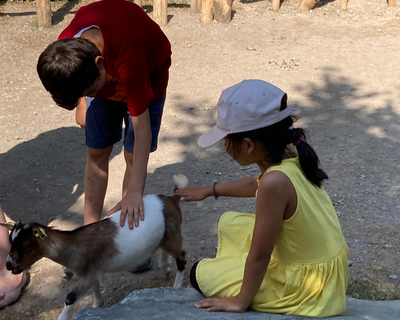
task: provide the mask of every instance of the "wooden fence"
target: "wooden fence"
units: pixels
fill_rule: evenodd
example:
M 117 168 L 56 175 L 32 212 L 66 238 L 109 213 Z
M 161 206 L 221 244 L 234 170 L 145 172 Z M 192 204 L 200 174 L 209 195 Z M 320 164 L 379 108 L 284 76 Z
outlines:
M 201 12 L 201 21 L 204 25 L 210 23 L 214 20 L 221 23 L 230 23 L 232 16 L 232 0 L 190 0 L 190 10 L 194 13 Z M 39 27 L 51 27 L 51 0 L 36 0 L 38 23 Z M 168 23 L 167 10 L 168 0 L 153 0 L 153 18 L 160 26 L 164 26 Z M 301 0 L 297 11 L 307 11 L 313 9 L 317 0 Z M 271 0 L 273 11 L 278 11 L 282 0 Z M 347 4 L 348 0 L 340 0 L 340 10 L 347 10 Z M 389 6 L 393 7 L 396 6 L 396 0 L 387 0 Z M 140 6 L 142 6 L 142 0 L 134 0 L 134 2 Z

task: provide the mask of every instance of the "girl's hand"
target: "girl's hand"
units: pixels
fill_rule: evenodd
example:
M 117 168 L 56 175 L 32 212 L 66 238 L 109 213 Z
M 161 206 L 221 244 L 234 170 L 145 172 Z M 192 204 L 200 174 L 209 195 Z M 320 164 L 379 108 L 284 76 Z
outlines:
M 222 298 L 209 298 L 202 300 L 196 304 L 194 305 L 198 308 L 207 309 L 205 310 L 213 312 L 216 311 L 236 312 L 239 313 L 246 312 L 249 306 L 245 306 L 239 302 L 238 298 L 235 295 L 234 297 Z
M 175 195 L 181 197 L 181 201 L 187 201 L 185 202 L 192 201 L 200 201 L 212 195 L 212 186 L 191 186 L 193 187 L 189 187 L 182 189 L 180 189 L 175 191 Z

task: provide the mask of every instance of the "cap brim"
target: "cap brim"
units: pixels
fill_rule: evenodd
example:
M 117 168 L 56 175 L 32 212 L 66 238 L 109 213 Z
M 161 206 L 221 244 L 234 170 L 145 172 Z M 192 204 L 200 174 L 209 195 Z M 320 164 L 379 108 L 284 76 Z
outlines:
M 197 142 L 200 147 L 205 148 L 209 147 L 216 144 L 217 143 L 221 140 L 228 135 L 228 133 L 220 129 L 216 126 L 215 126 L 207 132 L 201 136 L 199 138 Z

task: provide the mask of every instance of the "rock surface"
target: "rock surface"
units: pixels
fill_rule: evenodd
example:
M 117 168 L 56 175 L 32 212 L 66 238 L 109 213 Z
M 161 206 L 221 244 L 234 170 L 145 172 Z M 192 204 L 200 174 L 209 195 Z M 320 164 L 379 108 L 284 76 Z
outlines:
M 187 288 L 178 289 L 166 288 L 158 288 L 156 289 L 146 289 L 135 291 L 130 294 L 122 301 L 108 308 L 101 308 L 95 309 L 87 307 L 79 311 L 74 320 L 91 320 L 114 319 L 112 320 L 141 319 L 186 320 L 228 320 L 232 319 L 261 320 L 273 320 L 312 319 L 287 315 L 280 315 L 261 313 L 250 311 L 244 314 L 224 313 L 209 313 L 204 310 L 200 310 L 194 307 L 195 303 L 204 297 L 195 290 Z M 400 319 L 400 301 L 367 301 L 348 298 L 347 303 L 347 310 L 345 314 L 334 319 L 337 320 L 354 320 L 358 319 L 383 320 Z

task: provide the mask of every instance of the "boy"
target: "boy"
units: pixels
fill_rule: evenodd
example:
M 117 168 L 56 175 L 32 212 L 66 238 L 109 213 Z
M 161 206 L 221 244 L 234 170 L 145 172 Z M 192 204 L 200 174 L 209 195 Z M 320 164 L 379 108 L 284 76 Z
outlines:
M 71 23 L 61 34 L 58 41 L 51 44 L 40 56 L 37 67 L 38 74 L 43 84 L 58 105 L 69 110 L 76 109 L 76 121 L 85 129 L 88 152 L 85 173 L 85 190 L 84 223 L 88 224 L 100 220 L 107 185 L 109 158 L 114 144 L 121 139 L 122 118 L 125 122 L 124 152 L 126 168 L 123 184 L 122 199 L 108 214 L 122 210 L 120 225 L 124 225 L 126 215 L 130 229 L 139 225 L 139 219 L 144 220 L 144 211 L 142 197 L 146 178 L 149 153 L 156 150 L 171 62 L 171 47 L 169 41 L 156 23 L 138 6 L 124 0 L 103 0 L 80 8 Z

